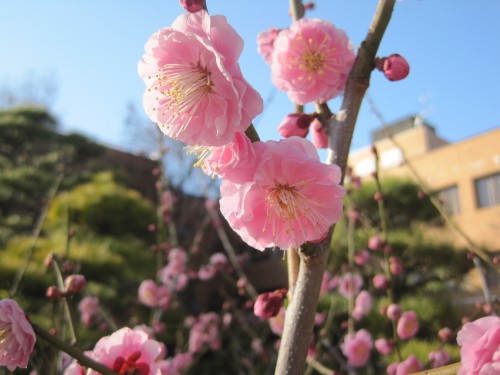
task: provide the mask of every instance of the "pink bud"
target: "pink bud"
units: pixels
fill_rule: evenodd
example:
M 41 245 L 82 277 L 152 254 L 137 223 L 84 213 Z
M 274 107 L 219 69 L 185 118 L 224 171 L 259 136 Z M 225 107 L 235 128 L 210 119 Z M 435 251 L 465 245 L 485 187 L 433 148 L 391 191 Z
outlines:
M 63 293 L 55 286 L 49 286 L 47 289 L 46 293 L 46 297 L 50 299 L 60 299 L 63 295 Z
M 260 294 L 255 302 L 254 307 L 254 314 L 260 318 L 265 319 L 273 317 L 277 315 L 282 307 L 286 296 L 287 290 L 285 289 L 282 289 L 267 293 Z
M 65 281 L 66 293 L 67 295 L 71 295 L 81 291 L 85 287 L 86 283 L 85 277 L 83 275 L 75 274 L 76 275 L 71 275 L 66 278 Z
M 451 340 L 453 336 L 453 333 L 451 329 L 447 327 L 443 327 L 445 328 L 440 329 L 438 333 L 438 337 L 441 341 L 446 342 Z
M 389 259 L 389 267 L 391 274 L 396 275 L 394 276 L 400 275 L 404 272 L 404 268 L 400 260 L 395 257 L 392 257 L 392 255 Z
M 370 237 L 368 243 L 368 248 L 374 251 L 377 251 L 383 248 L 384 243 L 383 239 L 379 236 L 377 235 L 373 235 L 375 236 Z
M 393 349 L 393 344 L 388 340 L 384 338 L 380 338 L 382 339 L 377 339 L 375 342 L 375 346 L 379 353 L 385 356 L 389 355 L 392 353 Z
M 375 201 L 382 201 L 384 198 L 382 193 L 377 191 L 378 192 L 375 192 L 373 197 Z
M 419 328 L 419 324 L 416 313 L 413 311 L 408 311 L 403 314 L 398 321 L 397 328 L 397 333 L 400 338 L 404 340 L 413 337 L 417 332 Z
M 398 320 L 402 315 L 403 311 L 402 307 L 396 304 L 390 304 L 387 308 L 386 314 L 389 319 L 395 321 L 393 320 Z
M 408 63 L 401 55 L 397 54 L 393 54 L 388 57 L 379 59 L 378 58 L 377 65 L 377 69 L 383 72 L 386 78 L 392 81 L 398 81 L 403 79 L 407 77 L 410 71 L 410 67 Z
M 311 124 L 311 129 L 312 141 L 316 148 L 319 149 L 323 149 L 328 147 L 328 137 L 321 123 L 318 119 L 314 119 Z
M 369 250 L 361 250 L 354 255 L 354 262 L 359 266 L 365 265 L 369 260 L 370 258 L 370 253 L 367 251 Z
M 374 276 L 372 281 L 375 288 L 379 290 L 386 290 L 388 287 L 389 286 L 389 282 L 385 275 L 381 274 L 379 274 Z
M 205 0 L 180 0 L 182 7 L 186 10 L 191 13 L 195 13 L 203 9 L 205 5 Z
M 303 113 L 294 113 L 286 116 L 285 118 L 278 127 L 278 131 L 284 138 L 288 138 L 293 136 L 306 137 L 310 125 L 312 120 L 311 116 Z

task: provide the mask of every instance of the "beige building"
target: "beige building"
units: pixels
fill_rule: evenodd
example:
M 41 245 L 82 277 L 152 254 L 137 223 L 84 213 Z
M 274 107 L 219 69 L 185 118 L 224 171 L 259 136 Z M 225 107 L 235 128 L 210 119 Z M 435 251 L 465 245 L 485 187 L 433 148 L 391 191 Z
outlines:
M 456 143 L 450 143 L 438 136 L 433 127 L 423 121 L 417 116 L 411 116 L 374 132 L 372 138 L 379 155 L 380 176 L 413 176 L 409 166 L 413 167 L 427 187 L 440 194 L 440 198 L 448 212 L 459 226 L 466 232 L 477 245 L 486 247 L 490 251 L 495 252 L 500 251 L 500 128 L 495 129 Z M 375 170 L 375 159 L 370 146 L 350 153 L 349 164 L 353 169 L 354 174 L 363 177 L 371 175 Z M 455 232 L 449 230 L 444 235 L 463 244 Z

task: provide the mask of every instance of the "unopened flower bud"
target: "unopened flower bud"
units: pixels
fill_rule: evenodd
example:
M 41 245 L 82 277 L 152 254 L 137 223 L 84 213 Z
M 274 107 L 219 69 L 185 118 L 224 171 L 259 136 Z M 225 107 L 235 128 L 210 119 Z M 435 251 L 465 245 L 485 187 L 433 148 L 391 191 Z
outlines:
M 381 192 L 377 191 L 378 192 L 375 192 L 373 197 L 375 201 L 382 201 L 383 199 L 383 194 Z
M 427 195 L 423 190 L 419 190 L 417 193 L 417 197 L 420 199 L 424 199 Z
M 453 336 L 453 333 L 451 329 L 447 327 L 444 327 L 438 331 L 438 337 L 441 341 L 446 342 L 451 340 Z
M 280 289 L 273 292 L 265 293 L 260 294 L 255 302 L 254 307 L 254 314 L 259 317 L 263 319 L 270 318 L 276 316 L 279 312 L 284 303 L 284 298 L 286 297 L 287 291 L 286 289 Z
M 315 8 L 315 3 L 313 2 L 308 2 L 303 4 L 305 9 L 307 10 L 311 10 Z
M 286 116 L 285 118 L 278 127 L 278 131 L 284 138 L 288 138 L 293 136 L 306 137 L 310 125 L 312 120 L 311 116 L 303 113 L 293 113 Z
M 370 237 L 368 243 L 368 248 L 371 250 L 376 251 L 380 250 L 384 246 L 384 242 L 382 238 L 380 236 L 376 235 Z
M 55 286 L 49 286 L 47 289 L 46 293 L 46 297 L 50 299 L 60 299 L 63 295 L 63 293 Z
M 372 280 L 374 287 L 379 290 L 385 290 L 388 288 L 389 284 L 389 282 L 386 276 L 382 274 L 377 274 L 379 275 L 375 275 Z
M 390 257 L 389 260 L 389 267 L 391 274 L 396 275 L 400 275 L 404 272 L 404 268 L 403 265 L 400 260 L 394 257 Z
M 71 295 L 81 291 L 85 287 L 86 283 L 85 277 L 83 275 L 75 274 L 71 275 L 66 278 L 64 283 L 66 288 L 66 294 Z
M 180 2 L 183 8 L 187 11 L 191 13 L 195 13 L 203 9 L 205 5 L 205 0 L 180 0 Z
M 389 319 L 394 321 L 399 319 L 403 313 L 403 311 L 402 307 L 396 304 L 391 304 L 387 307 L 386 314 Z
M 323 149 L 328 147 L 328 137 L 321 123 L 318 119 L 314 119 L 311 124 L 311 129 L 312 141 L 314 145 L 315 145 L 317 149 Z
M 398 81 L 403 79 L 407 77 L 410 71 L 410 67 L 408 63 L 401 55 L 397 54 L 393 54 L 389 56 L 377 60 L 377 64 L 376 66 L 378 70 L 383 72 L 386 78 L 391 81 Z

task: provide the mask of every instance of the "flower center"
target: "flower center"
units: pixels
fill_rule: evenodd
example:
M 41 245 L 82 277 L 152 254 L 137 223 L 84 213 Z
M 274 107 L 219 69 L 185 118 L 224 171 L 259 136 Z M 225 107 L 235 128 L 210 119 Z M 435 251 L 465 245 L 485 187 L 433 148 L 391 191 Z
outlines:
M 323 53 L 320 51 L 306 51 L 302 56 L 302 61 L 304 66 L 306 70 L 310 72 L 321 73 L 325 61 Z
M 115 371 L 122 375 L 148 375 L 150 371 L 149 365 L 143 362 L 137 362 L 141 355 L 141 351 L 135 351 L 126 358 L 121 356 L 116 358 L 113 364 L 113 371 Z
M 299 204 L 299 193 L 296 187 L 288 184 L 278 184 L 268 190 L 267 201 L 270 207 L 273 208 L 280 218 L 287 221 L 290 220 L 298 219 L 301 211 Z
M 211 93 L 214 85 L 210 78 L 211 74 L 207 69 L 199 65 L 177 64 L 167 64 L 161 67 L 156 77 L 154 88 L 159 94 L 156 98 L 159 103 L 159 107 L 164 117 L 169 112 L 169 118 L 164 125 L 169 128 L 170 123 L 175 122 L 180 118 L 180 125 L 173 137 L 175 138 L 185 130 L 194 115 L 196 111 L 207 95 Z

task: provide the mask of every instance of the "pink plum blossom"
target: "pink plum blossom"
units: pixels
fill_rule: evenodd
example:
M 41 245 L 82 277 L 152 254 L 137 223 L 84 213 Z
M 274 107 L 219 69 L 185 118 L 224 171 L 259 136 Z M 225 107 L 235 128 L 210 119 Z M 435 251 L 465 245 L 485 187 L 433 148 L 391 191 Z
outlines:
M 419 328 L 419 324 L 417 316 L 414 311 L 406 311 L 399 319 L 397 325 L 397 333 L 400 338 L 404 340 L 408 339 L 414 336 L 417 332 Z
M 87 296 L 82 299 L 78 305 L 78 309 L 81 316 L 81 320 L 84 325 L 89 326 L 92 322 L 92 321 L 99 312 L 99 300 L 97 297 Z
M 22 368 L 26 368 L 36 341 L 36 336 L 31 325 L 23 311 L 16 301 L 9 299 L 0 299 L 0 366 L 5 366 L 10 371 L 14 371 L 17 367 Z
M 355 318 L 354 319 L 359 321 L 362 317 L 369 313 L 371 309 L 373 304 L 373 300 L 369 292 L 365 290 L 362 290 L 358 295 L 355 301 L 355 307 L 351 315 Z
M 303 138 L 307 135 L 312 119 L 309 115 L 302 113 L 291 113 L 293 114 L 288 114 L 278 127 L 278 131 L 283 138 L 289 138 L 293 136 L 298 136 Z
M 210 264 L 217 268 L 221 268 L 225 267 L 228 263 L 228 259 L 227 259 L 226 255 L 220 252 L 218 252 L 211 255 L 210 260 Z
M 240 181 L 251 178 L 247 175 L 253 173 L 252 162 L 255 156 L 250 139 L 243 133 L 236 133 L 233 140 L 227 144 L 219 147 L 204 148 L 201 155 L 197 155 L 199 160 L 194 166 L 200 166 L 204 173 L 210 176 L 228 177 L 235 181 Z
M 389 319 L 393 321 L 397 320 L 402 316 L 403 312 L 403 310 L 401 306 L 393 303 L 394 304 L 391 304 L 387 307 L 386 314 Z
M 171 361 L 171 362 L 176 374 L 182 373 L 193 364 L 193 357 L 192 353 L 188 352 L 183 352 L 185 353 L 179 353 L 174 356 Z
M 290 247 L 298 247 L 308 241 L 313 241 L 323 238 L 332 224 L 338 221 L 342 212 L 342 198 L 345 194 L 345 190 L 340 184 L 340 169 L 336 166 L 321 163 L 316 150 L 310 142 L 302 138 L 294 137 L 277 142 L 272 141 L 252 143 L 256 155 L 253 178 L 243 183 L 237 183 L 226 178 L 222 183 L 220 206 L 221 212 L 231 226 L 248 245 L 260 250 L 277 246 L 283 249 Z
M 267 31 L 262 32 L 257 35 L 257 41 L 258 51 L 263 57 L 267 64 L 271 64 L 272 60 L 272 55 L 274 48 L 274 43 L 277 36 L 280 30 L 272 27 Z
M 410 355 L 407 359 L 398 364 L 396 371 L 396 375 L 405 375 L 414 373 L 419 371 L 422 370 L 422 364 L 414 355 Z
M 429 353 L 428 358 L 432 363 L 432 367 L 435 368 L 444 366 L 450 363 L 451 356 L 449 353 L 442 349 L 438 349 Z
M 351 291 L 354 296 L 358 294 L 360 290 L 363 283 L 362 277 L 358 274 L 347 273 L 341 277 L 339 284 L 339 293 L 346 298 L 348 298 Z
M 279 89 L 287 92 L 291 101 L 298 104 L 304 104 L 312 102 L 323 103 L 337 96 L 343 92 L 347 78 L 355 57 L 353 47 L 344 31 L 336 28 L 333 24 L 317 19 L 303 19 L 293 22 L 289 29 L 283 30 L 279 33 L 274 42 L 271 67 L 271 77 L 273 82 Z
M 365 249 L 358 251 L 354 256 L 354 261 L 356 265 L 361 266 L 365 265 L 369 260 L 371 255 L 370 254 L 367 249 Z
M 396 375 L 397 368 L 399 364 L 400 363 L 394 362 L 388 365 L 386 370 L 388 375 Z
M 369 359 L 371 350 L 373 346 L 373 341 L 371 336 L 369 332 L 364 329 L 361 329 L 355 333 L 346 335 L 344 342 L 340 347 L 343 353 L 347 358 L 349 365 L 355 367 L 360 367 L 365 365 Z
M 108 336 L 101 338 L 96 344 L 92 352 L 91 358 L 121 374 L 162 375 L 161 371 L 161 367 L 165 361 L 162 356 L 165 352 L 164 348 L 157 341 L 150 339 L 145 332 L 124 327 Z M 97 371 L 89 369 L 87 375 L 98 375 Z
M 388 287 L 389 286 L 389 282 L 386 276 L 382 274 L 378 274 L 374 276 L 372 280 L 374 287 L 379 290 L 386 290 Z
M 151 307 L 159 307 L 165 310 L 169 307 L 170 304 L 171 294 L 170 290 L 165 286 L 159 286 L 152 280 L 145 280 L 141 282 L 138 291 L 138 297 L 140 302 L 145 305 Z
M 211 350 L 219 350 L 221 346 L 219 335 L 219 330 L 220 320 L 217 314 L 212 313 L 201 314 L 194 322 L 189 333 L 189 352 L 194 354 L 200 351 L 204 346 L 208 346 Z
M 389 355 L 392 353 L 393 349 L 393 344 L 388 340 L 384 338 L 380 338 L 375 341 L 375 346 L 379 353 L 385 356 Z
M 445 342 L 450 341 L 453 336 L 453 334 L 452 330 L 448 327 L 444 327 L 440 329 L 438 333 L 438 337 L 441 341 Z
M 464 375 L 495 374 L 500 373 L 500 318 L 496 316 L 487 316 L 465 324 L 457 335 L 457 343 L 461 348 L 460 352 L 461 356 L 461 366 L 457 375 Z
M 374 251 L 377 251 L 383 248 L 384 242 L 382 238 L 378 235 L 374 235 L 369 238 L 368 244 L 368 248 Z
M 209 264 L 201 266 L 199 270 L 197 275 L 200 280 L 205 281 L 212 279 L 215 275 L 217 271 L 215 267 L 213 265 Z
M 261 97 L 244 79 L 237 61 L 242 51 L 243 41 L 223 16 L 209 16 L 206 11 L 202 10 L 196 13 L 189 13 L 179 16 L 170 27 L 164 28 L 156 32 L 145 45 L 145 53 L 139 64 L 139 74 L 147 86 L 143 100 L 145 110 L 151 120 L 157 123 L 166 135 L 184 142 L 190 145 L 221 146 L 231 141 L 237 132 L 244 132 L 250 125 L 254 117 L 262 111 L 263 103 Z

